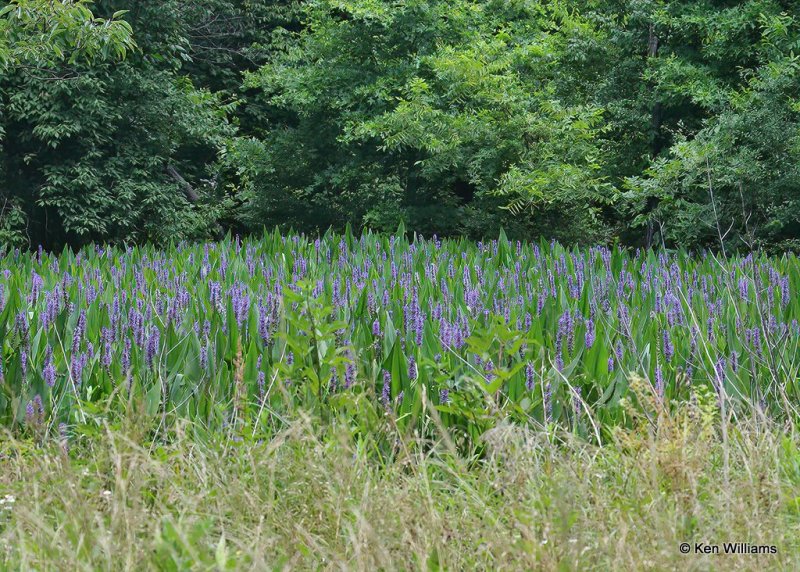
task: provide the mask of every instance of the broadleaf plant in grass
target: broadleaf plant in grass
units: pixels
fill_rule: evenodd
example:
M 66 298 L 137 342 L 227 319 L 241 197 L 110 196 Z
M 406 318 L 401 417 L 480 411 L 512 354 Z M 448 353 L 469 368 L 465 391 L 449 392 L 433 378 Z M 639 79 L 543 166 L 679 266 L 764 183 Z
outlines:
M 632 374 L 646 379 L 655 402 L 666 408 L 689 397 L 693 386 L 705 386 L 730 413 L 755 408 L 775 417 L 794 415 L 800 354 L 800 302 L 795 293 L 800 285 L 800 266 L 795 255 L 718 258 L 711 254 L 566 248 L 556 243 L 513 243 L 506 238 L 485 242 L 328 233 L 319 237 L 272 232 L 256 238 L 208 243 L 179 243 L 168 248 L 95 246 L 62 253 L 5 251 L 0 262 L 0 422 L 12 431 L 41 437 L 58 434 L 60 424 L 79 425 L 97 417 L 150 416 L 165 427 L 185 417 L 202 426 L 266 437 L 304 410 L 325 419 L 349 418 L 360 432 L 390 421 L 403 431 L 451 430 L 460 446 L 472 447 L 486 430 L 507 419 L 522 425 L 559 427 L 601 442 L 610 427 L 628 422 L 622 403 Z

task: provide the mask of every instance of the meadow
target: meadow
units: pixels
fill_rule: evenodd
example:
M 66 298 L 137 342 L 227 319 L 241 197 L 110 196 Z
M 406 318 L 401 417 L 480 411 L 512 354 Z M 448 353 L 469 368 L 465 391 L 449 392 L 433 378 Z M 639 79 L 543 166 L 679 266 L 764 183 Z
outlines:
M 395 236 L 343 233 L 314 237 L 268 233 L 259 238 L 155 247 L 97 247 L 61 253 L 6 251 L 0 261 L 0 428 L 0 562 L 13 569 L 167 569 L 716 569 L 794 568 L 800 515 L 800 443 L 796 431 L 800 345 L 800 265 L 795 255 L 724 257 L 709 253 L 564 247 L 556 243 L 484 242 L 405 238 L 402 227 Z M 775 545 L 776 554 L 720 556 L 681 555 L 680 541 Z

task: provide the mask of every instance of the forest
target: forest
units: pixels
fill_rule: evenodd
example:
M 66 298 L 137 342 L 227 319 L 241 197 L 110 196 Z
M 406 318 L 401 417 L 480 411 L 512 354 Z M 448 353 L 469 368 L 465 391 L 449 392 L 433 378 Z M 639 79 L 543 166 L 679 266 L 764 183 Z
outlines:
M 43 0 L 14 0 L 0 14 L 0 239 L 11 245 L 55 249 L 97 242 L 124 244 L 219 238 L 273 227 L 311 233 L 333 229 L 394 231 L 400 221 L 421 236 L 495 238 L 502 227 L 511 239 L 544 237 L 568 243 L 722 250 L 797 250 L 800 228 L 800 4 L 791 0 L 424 0 L 259 0 L 50 2 Z

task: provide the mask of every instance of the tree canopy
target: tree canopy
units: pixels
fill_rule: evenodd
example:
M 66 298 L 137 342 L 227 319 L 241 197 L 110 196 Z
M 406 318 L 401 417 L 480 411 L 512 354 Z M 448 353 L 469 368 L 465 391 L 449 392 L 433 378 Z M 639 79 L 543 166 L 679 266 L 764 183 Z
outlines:
M 89 7 L 91 2 L 84 0 L 73 2 L 56 2 L 45 0 L 11 0 L 0 11 L 0 66 L 5 69 L 11 66 L 21 65 L 42 68 L 61 62 L 73 64 L 81 60 L 92 60 L 98 57 L 106 59 L 113 57 L 122 58 L 134 47 L 131 25 L 122 19 L 124 11 L 117 12 L 107 19 L 95 17 Z
M 276 225 L 314 232 L 331 227 L 394 229 L 402 219 L 408 229 L 425 234 L 495 236 L 502 226 L 510 236 L 570 241 L 699 247 L 800 249 L 800 61 L 800 2 L 787 0 L 343 0 L 77 1 L 15 0 L 0 11 L 0 178 L 2 239 L 20 244 L 73 245 L 89 241 L 133 242 L 212 237 L 225 230 L 242 233 Z

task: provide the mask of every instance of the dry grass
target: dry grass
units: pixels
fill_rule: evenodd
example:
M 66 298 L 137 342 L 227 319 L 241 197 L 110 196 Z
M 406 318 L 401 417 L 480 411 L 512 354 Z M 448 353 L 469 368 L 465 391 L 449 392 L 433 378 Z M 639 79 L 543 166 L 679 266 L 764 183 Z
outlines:
M 312 421 L 300 419 L 269 443 L 201 442 L 183 428 L 174 429 L 169 445 L 153 446 L 133 430 L 107 429 L 76 441 L 67 457 L 58 448 L 5 439 L 0 448 L 0 498 L 15 497 L 0 507 L 0 570 L 271 570 L 276 569 L 417 570 L 557 570 L 737 570 L 800 569 L 798 538 L 800 530 L 800 440 L 794 429 L 742 421 L 723 444 L 713 408 L 702 399 L 674 413 L 635 418 L 631 429 L 618 432 L 610 444 L 597 449 L 567 435 L 557 436 L 502 425 L 485 435 L 487 453 L 483 461 L 457 459 L 435 448 L 407 442 L 395 459 L 381 461 L 366 442 L 356 443 L 344 428 L 321 431 Z M 725 541 L 777 545 L 777 556 L 679 554 L 682 541 L 721 543 Z

